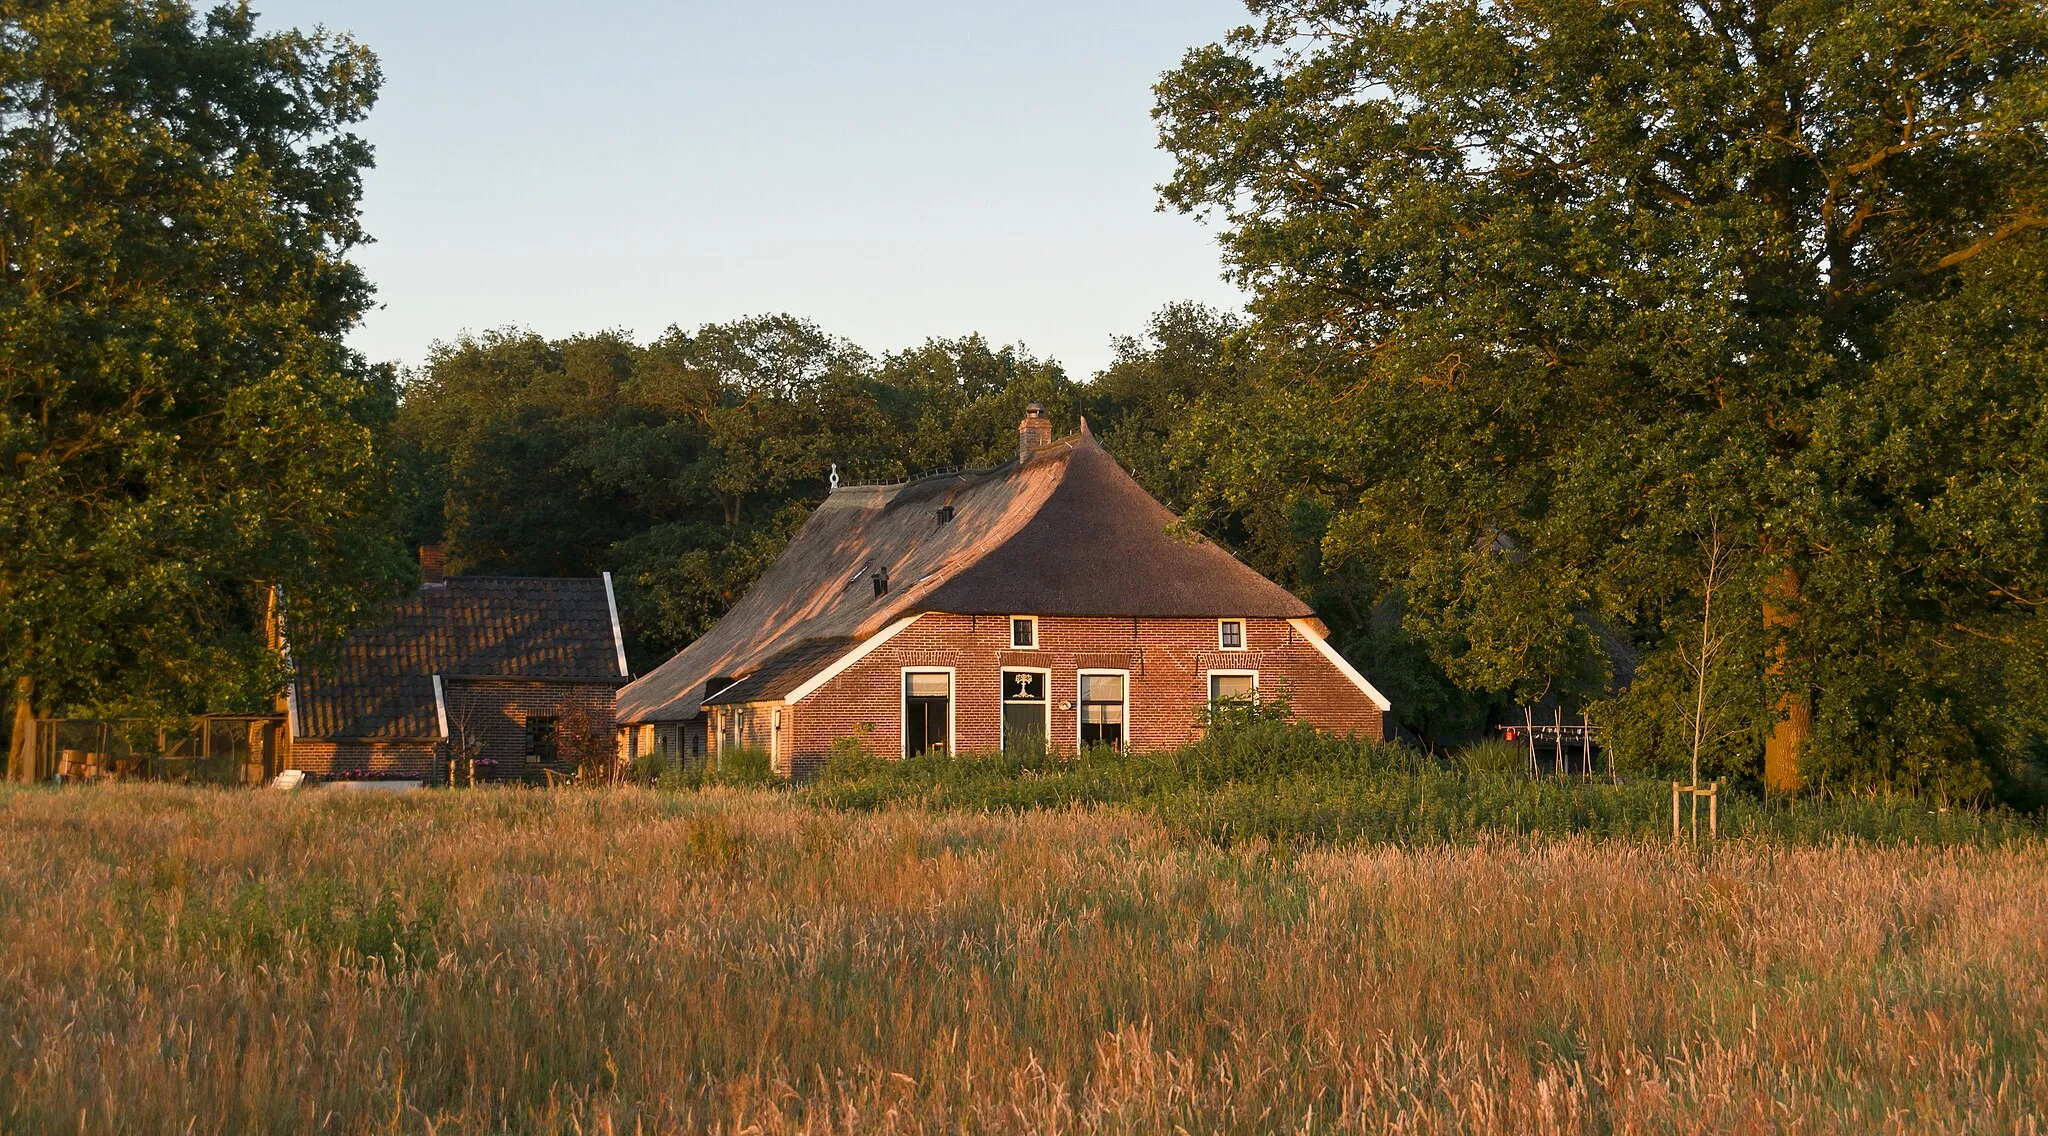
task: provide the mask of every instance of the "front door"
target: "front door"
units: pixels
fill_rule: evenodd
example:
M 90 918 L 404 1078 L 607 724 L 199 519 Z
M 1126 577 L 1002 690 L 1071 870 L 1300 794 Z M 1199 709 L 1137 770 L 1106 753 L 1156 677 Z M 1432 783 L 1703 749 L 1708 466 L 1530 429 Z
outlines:
M 942 672 L 909 672 L 904 675 L 904 756 L 917 756 L 929 753 L 946 754 L 950 748 L 951 674 Z
M 1047 676 L 1043 671 L 1003 671 L 1002 746 L 1005 753 L 1021 755 L 1041 755 L 1046 752 L 1049 727 L 1049 708 L 1047 696 Z

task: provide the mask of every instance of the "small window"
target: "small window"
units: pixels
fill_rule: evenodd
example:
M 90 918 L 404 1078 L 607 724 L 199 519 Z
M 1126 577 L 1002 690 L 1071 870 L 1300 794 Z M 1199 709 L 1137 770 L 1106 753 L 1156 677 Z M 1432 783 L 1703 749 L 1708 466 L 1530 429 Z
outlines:
M 535 716 L 527 716 L 525 723 L 526 743 L 526 755 L 542 762 L 553 762 L 557 756 L 557 718 L 550 716 Z
M 1013 616 L 1010 621 L 1010 635 L 1012 648 L 1021 649 L 1036 649 L 1038 645 L 1037 640 L 1037 618 L 1030 616 Z
M 1245 639 L 1245 624 L 1243 620 L 1235 619 L 1219 620 L 1218 629 L 1218 647 L 1223 650 L 1244 650 L 1246 646 Z

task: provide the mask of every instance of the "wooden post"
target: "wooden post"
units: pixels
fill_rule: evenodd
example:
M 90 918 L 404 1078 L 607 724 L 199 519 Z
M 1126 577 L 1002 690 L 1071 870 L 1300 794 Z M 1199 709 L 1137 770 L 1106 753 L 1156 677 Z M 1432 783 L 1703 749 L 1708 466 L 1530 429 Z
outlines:
M 1709 797 L 1710 815 L 1710 836 L 1718 842 L 1718 793 L 1720 785 L 1717 778 L 1712 784 Z
M 1568 767 L 1565 757 L 1562 705 L 1560 701 L 1554 712 L 1555 716 L 1556 746 L 1555 746 L 1557 770 L 1557 774 L 1561 780 L 1568 776 Z
M 1533 708 L 1525 705 L 1524 709 L 1525 719 L 1525 730 L 1528 741 L 1528 769 L 1530 777 L 1534 779 L 1540 775 L 1540 768 L 1538 764 L 1533 723 Z
M 1672 799 L 1671 797 L 1673 842 L 1676 846 L 1680 841 L 1681 836 L 1680 817 L 1680 782 L 1672 781 Z

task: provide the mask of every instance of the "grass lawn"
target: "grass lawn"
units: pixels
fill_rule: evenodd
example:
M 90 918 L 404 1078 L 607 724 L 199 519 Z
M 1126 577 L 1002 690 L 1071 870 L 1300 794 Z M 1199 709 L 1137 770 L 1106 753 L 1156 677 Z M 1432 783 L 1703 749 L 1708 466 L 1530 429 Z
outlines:
M 1949 848 L 1736 841 L 1702 858 L 1641 839 L 1522 836 L 1458 844 L 1300 848 L 1194 839 L 1154 813 L 1087 807 L 995 815 L 880 806 L 837 812 L 785 792 L 237 792 L 117 786 L 0 792 L 0 1131 L 17 1132 L 330 1132 L 1330 1131 L 2024 1131 L 2048 1113 L 2048 844 L 2032 838 Z

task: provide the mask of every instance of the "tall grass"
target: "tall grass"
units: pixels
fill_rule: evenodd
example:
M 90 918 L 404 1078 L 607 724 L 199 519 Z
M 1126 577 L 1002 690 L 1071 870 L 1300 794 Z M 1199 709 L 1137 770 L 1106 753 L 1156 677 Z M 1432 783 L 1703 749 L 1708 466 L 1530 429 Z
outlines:
M 1670 783 L 1526 776 L 1519 749 L 1501 744 L 1476 747 L 1445 763 L 1404 747 L 1326 736 L 1292 722 L 1262 722 L 1217 732 L 1190 746 L 1164 753 L 1129 755 L 1095 749 L 1074 757 L 1006 754 L 888 760 L 848 752 L 835 755 L 820 783 L 805 790 L 811 800 L 831 808 L 869 809 L 898 804 L 966 811 L 1007 811 L 1112 803 L 1154 814 L 1176 835 L 1225 844 L 1244 839 L 1326 842 L 1471 843 L 1497 834 L 1669 838 L 1671 827 Z M 2042 819 L 2002 810 L 1947 809 L 1909 796 L 1774 799 L 1728 790 L 1721 803 L 1721 832 L 1728 837 L 1812 844 L 1852 838 L 1878 843 L 2000 843 L 2043 837 Z
M 1487 837 L 1469 845 L 1321 847 L 1178 841 L 1156 817 L 1100 807 L 991 813 L 815 810 L 788 793 L 483 790 L 402 795 L 287 794 L 116 787 L 0 792 L 0 1122 L 7 1132 L 1206 1132 L 2023 1131 L 2048 1109 L 2048 848 L 2034 841 L 1993 848 L 1781 847 L 1739 842 L 1699 857 L 1649 842 Z

